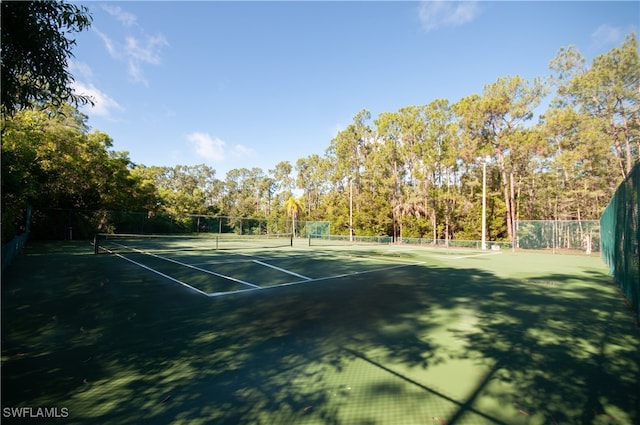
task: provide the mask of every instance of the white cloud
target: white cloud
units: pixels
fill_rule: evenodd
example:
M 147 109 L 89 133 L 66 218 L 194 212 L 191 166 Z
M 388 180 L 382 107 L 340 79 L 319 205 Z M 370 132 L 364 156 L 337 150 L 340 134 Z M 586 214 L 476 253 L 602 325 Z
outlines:
M 217 138 L 212 138 L 209 134 L 196 132 L 187 135 L 187 139 L 194 148 L 197 155 L 205 159 L 213 161 L 221 161 L 225 159 L 225 142 Z
M 137 18 L 135 15 L 125 11 L 118 6 L 113 6 L 104 4 L 100 6 L 104 10 L 119 21 L 126 27 L 130 27 L 136 24 Z
M 421 24 L 425 30 L 430 31 L 443 27 L 453 27 L 462 25 L 471 22 L 477 17 L 480 12 L 480 8 L 476 0 L 466 1 L 434 0 L 429 0 L 421 2 L 418 13 Z
M 103 41 L 107 50 L 111 57 L 115 58 L 119 58 L 120 56 L 119 51 L 114 44 L 114 42 L 105 34 L 100 31 L 95 27 L 92 27 L 92 29 Z
M 94 102 L 94 106 L 89 105 L 86 107 L 91 108 L 91 113 L 95 115 L 107 118 L 110 118 L 113 111 L 121 111 L 125 109 L 107 94 L 101 91 L 91 83 L 86 84 L 75 80 L 72 84 L 75 93 L 79 95 L 90 96 Z
M 124 53 L 128 63 L 128 68 L 130 76 L 136 81 L 148 85 L 148 83 L 144 76 L 142 69 L 143 64 L 159 65 L 161 61 L 161 49 L 169 44 L 161 34 L 155 36 L 144 36 L 144 40 L 140 40 L 132 36 L 126 37 L 124 49 Z
M 255 151 L 252 149 L 240 144 L 235 145 L 231 148 L 227 148 L 227 143 L 218 138 L 210 136 L 208 133 L 194 132 L 187 135 L 186 137 L 198 156 L 204 159 L 212 161 L 223 161 L 229 155 L 235 158 L 241 158 L 254 155 Z
M 128 57 L 139 62 L 143 62 L 151 64 L 160 64 L 160 49 L 168 44 L 163 35 L 156 35 L 158 36 L 148 37 L 144 40 L 144 45 L 141 45 L 140 41 L 134 37 L 126 37 L 125 51 Z
M 621 43 L 625 36 L 624 31 L 620 28 L 614 27 L 609 25 L 603 24 L 598 27 L 592 34 L 591 37 L 595 44 L 599 46 L 603 46 L 608 45 Z
M 124 61 L 127 66 L 127 71 L 129 75 L 134 81 L 147 86 L 148 82 L 144 74 L 144 65 L 158 65 L 161 63 L 162 49 L 170 45 L 162 34 L 152 35 L 148 35 L 141 26 L 137 24 L 137 20 L 136 16 L 123 10 L 118 6 L 113 6 L 105 5 L 102 8 L 128 28 L 124 37 L 121 41 L 112 38 L 95 27 L 92 27 L 93 31 L 102 39 L 106 49 L 110 56 L 114 59 Z

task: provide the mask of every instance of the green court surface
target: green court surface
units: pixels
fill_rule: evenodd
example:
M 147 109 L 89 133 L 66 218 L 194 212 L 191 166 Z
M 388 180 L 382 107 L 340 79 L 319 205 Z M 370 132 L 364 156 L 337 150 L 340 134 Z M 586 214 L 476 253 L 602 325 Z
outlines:
M 291 246 L 257 249 L 157 250 L 95 255 L 89 242 L 31 243 L 2 276 L 2 423 L 143 424 L 634 424 L 640 423 L 640 332 L 602 261 L 596 256 L 450 250 L 395 246 L 310 246 L 300 239 Z M 17 419 L 13 411 L 22 407 L 67 409 L 66 418 Z

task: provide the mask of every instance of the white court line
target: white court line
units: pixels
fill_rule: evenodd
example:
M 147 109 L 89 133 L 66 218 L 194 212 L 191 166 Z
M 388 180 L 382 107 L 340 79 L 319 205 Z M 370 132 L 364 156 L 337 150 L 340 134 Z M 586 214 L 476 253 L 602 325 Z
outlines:
M 106 248 L 102 247 L 101 248 L 123 259 L 168 279 L 209 297 L 216 297 L 237 294 L 259 290 L 263 290 L 321 281 L 371 273 L 401 268 L 416 266 L 425 263 L 424 261 L 391 266 L 378 269 L 359 272 L 344 273 L 339 275 L 330 276 L 318 278 L 310 278 L 298 275 L 306 280 L 289 282 L 276 285 L 260 287 L 260 286 L 244 282 L 246 284 L 252 287 L 247 289 L 210 293 L 206 293 L 196 288 L 181 281 L 135 261 L 112 251 Z M 130 249 L 168 261 L 218 276 L 243 283 L 242 281 L 207 270 L 198 268 L 193 266 L 170 259 L 157 256 L 156 255 L 123 245 L 116 244 Z M 274 267 L 265 263 L 265 266 Z
M 346 277 L 382 271 L 414 266 L 426 263 L 424 262 L 416 262 L 416 263 L 397 265 L 373 270 L 369 270 L 361 272 L 344 273 L 344 274 L 305 280 L 291 282 L 275 285 L 262 287 L 258 289 L 264 290 L 283 287 L 315 282 Z M 217 297 L 247 292 L 257 290 L 255 289 L 245 289 L 233 291 L 210 293 L 206 296 L 213 297 Z
M 231 291 L 227 291 L 211 293 L 204 294 L 207 296 L 212 298 L 217 297 L 242 293 L 254 291 L 258 291 L 260 289 L 254 288 L 247 288 L 249 289 L 244 289 Z M 262 289 L 264 288 L 259 288 Z
M 130 262 L 142 268 L 152 272 L 161 276 L 176 283 L 180 284 L 200 294 L 208 296 L 206 292 L 200 290 L 186 283 L 167 275 L 145 265 L 135 261 L 122 255 L 103 247 L 101 248 L 114 255 L 120 258 Z
M 252 260 L 253 262 L 264 266 L 269 267 L 282 272 L 298 277 L 302 278 L 306 280 L 312 280 L 312 278 L 307 277 L 291 271 L 266 263 L 263 262 L 258 260 Z
M 226 279 L 249 286 L 257 289 L 261 289 L 260 286 L 231 277 L 198 267 L 175 260 L 168 258 L 159 256 L 155 254 L 124 245 L 116 243 L 115 244 L 137 252 L 170 262 L 186 267 L 209 274 Z

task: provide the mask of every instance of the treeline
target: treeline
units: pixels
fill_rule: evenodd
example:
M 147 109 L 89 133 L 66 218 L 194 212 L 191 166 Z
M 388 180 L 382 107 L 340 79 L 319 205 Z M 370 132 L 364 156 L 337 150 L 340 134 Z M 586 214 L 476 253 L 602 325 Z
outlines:
M 87 118 L 71 105 L 22 110 L 2 119 L 2 242 L 18 232 L 28 204 L 34 208 L 34 221 L 46 222 L 47 210 L 130 211 L 152 215 L 163 213 L 176 218 L 189 214 L 263 218 L 283 220 L 299 209 L 297 220 L 330 220 L 332 233 L 401 237 L 424 237 L 438 239 L 480 239 L 484 166 L 486 167 L 487 231 L 489 240 L 511 240 L 516 220 L 575 220 L 598 219 L 614 190 L 640 157 L 640 62 L 636 34 L 630 34 L 621 46 L 595 58 L 589 66 L 575 47 L 562 48 L 550 64 L 553 77 L 529 81 L 517 76 L 502 77 L 484 87 L 482 93 L 469 95 L 454 103 L 439 98 L 426 105 L 409 106 L 373 117 L 366 109 L 356 113 L 352 123 L 336 135 L 324 153 L 298 159 L 295 164 L 285 161 L 266 171 L 259 168 L 230 170 L 222 180 L 209 165 L 162 167 L 133 164 L 125 152 L 114 152 L 109 135 L 87 128 Z M 98 213 L 95 230 L 113 230 L 113 224 Z M 554 95 L 543 114 L 536 118 L 543 101 Z

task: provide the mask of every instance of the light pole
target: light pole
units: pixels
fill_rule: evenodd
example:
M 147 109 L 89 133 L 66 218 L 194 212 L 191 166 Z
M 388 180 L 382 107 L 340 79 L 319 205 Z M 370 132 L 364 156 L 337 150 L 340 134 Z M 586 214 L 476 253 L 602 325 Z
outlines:
M 482 223 L 481 250 L 487 250 L 486 239 L 486 168 L 487 164 L 490 160 L 490 157 L 486 156 L 488 157 L 482 158 L 483 168 L 483 175 L 482 198 Z
M 349 241 L 353 243 L 353 188 L 352 179 L 350 175 L 349 180 Z

